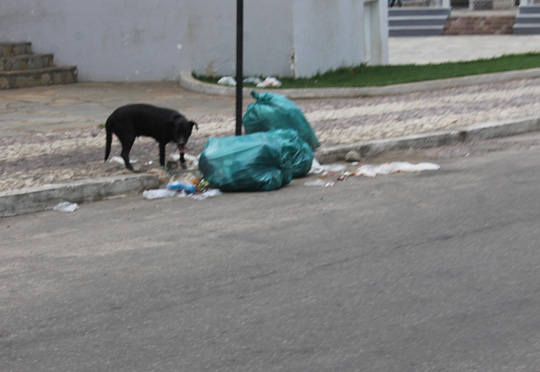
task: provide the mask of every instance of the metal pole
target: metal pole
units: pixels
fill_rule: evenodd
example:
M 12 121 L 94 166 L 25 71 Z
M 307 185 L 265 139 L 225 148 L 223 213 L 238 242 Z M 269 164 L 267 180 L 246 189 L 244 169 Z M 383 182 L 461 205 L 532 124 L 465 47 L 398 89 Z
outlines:
M 242 92 L 243 88 L 243 12 L 243 0 L 237 0 L 237 34 L 236 57 L 236 83 L 237 81 L 236 90 L 236 131 L 235 133 L 237 136 L 242 135 L 242 107 L 243 109 L 242 100 L 243 96 Z

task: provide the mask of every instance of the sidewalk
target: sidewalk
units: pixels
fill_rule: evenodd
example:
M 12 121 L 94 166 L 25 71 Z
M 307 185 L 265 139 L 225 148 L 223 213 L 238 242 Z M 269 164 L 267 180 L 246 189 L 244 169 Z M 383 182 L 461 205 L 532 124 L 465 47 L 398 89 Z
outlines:
M 128 103 L 142 102 L 175 108 L 199 123 L 201 128 L 190 140 L 192 149 L 199 150 L 207 137 L 214 135 L 234 135 L 234 96 L 218 96 L 190 92 L 171 82 L 148 83 L 91 83 L 0 91 L 0 145 L 3 149 L 0 159 L 0 168 L 4 182 L 28 177 L 31 184 L 55 183 L 54 187 L 3 192 L 0 186 L 0 216 L 4 216 L 48 209 L 60 200 L 80 202 L 139 191 L 157 185 L 157 175 L 126 177 L 121 166 L 103 165 L 104 133 L 99 127 L 116 107 Z M 536 117 L 540 111 L 540 77 L 503 83 L 488 80 L 484 85 L 470 86 L 471 79 L 454 80 L 456 88 L 430 91 L 448 86 L 432 82 L 416 93 L 394 96 L 344 98 L 322 97 L 315 99 L 295 99 L 312 125 L 323 145 L 317 155 L 320 161 L 340 160 L 348 150 L 358 150 L 363 156 L 401 147 L 432 146 L 451 143 L 466 138 L 484 138 L 540 129 L 540 121 Z M 540 36 L 456 36 L 417 38 L 390 38 L 390 62 L 419 63 L 492 57 L 508 53 L 535 51 L 540 47 Z M 108 180 L 81 181 L 83 174 L 102 175 L 115 175 L 115 182 Z M 83 154 L 88 162 L 79 164 L 96 173 L 77 173 L 77 169 L 65 169 L 81 161 Z M 39 165 L 40 160 L 46 164 L 54 174 L 45 181 Z M 155 161 L 157 150 L 149 140 L 147 155 Z M 139 155 L 143 162 L 146 154 L 144 148 Z M 254 100 L 245 98 L 244 107 Z M 73 128 L 79 131 L 59 132 Z M 390 93 L 402 88 L 392 87 Z M 512 79 L 527 77 L 519 74 Z M 113 153 L 119 146 L 113 143 Z M 67 190 L 74 190 L 68 198 Z
M 421 64 L 466 61 L 477 59 L 498 57 L 507 54 L 518 54 L 532 52 L 540 52 L 540 35 L 469 35 L 465 36 L 446 36 L 424 37 L 403 37 L 389 38 L 389 64 Z

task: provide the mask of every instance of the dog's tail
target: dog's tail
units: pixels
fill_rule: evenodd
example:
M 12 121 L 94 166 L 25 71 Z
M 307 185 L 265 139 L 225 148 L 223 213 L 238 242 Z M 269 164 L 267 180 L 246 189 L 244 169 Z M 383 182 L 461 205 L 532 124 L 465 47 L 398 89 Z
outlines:
M 108 118 L 105 126 L 106 130 L 106 139 L 105 158 L 105 162 L 108 159 L 111 151 L 112 137 L 112 133 L 110 120 Z

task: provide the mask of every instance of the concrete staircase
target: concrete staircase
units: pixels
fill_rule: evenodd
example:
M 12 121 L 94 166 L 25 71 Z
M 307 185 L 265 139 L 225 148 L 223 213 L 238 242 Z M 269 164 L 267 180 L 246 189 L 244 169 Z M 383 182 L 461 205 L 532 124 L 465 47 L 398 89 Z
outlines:
M 406 36 L 432 36 L 443 35 L 443 31 L 447 20 L 451 12 L 451 8 L 413 7 L 404 7 L 402 8 L 392 8 L 388 10 L 389 36 L 393 37 Z
M 513 28 L 513 33 L 518 35 L 533 34 L 540 34 L 540 5 L 532 6 L 519 6 L 519 12 L 516 18 L 516 22 Z
M 77 68 L 74 66 L 60 67 L 54 66 L 52 54 L 33 54 L 30 42 L 0 42 L 0 89 L 9 89 L 20 88 L 44 85 L 77 83 Z

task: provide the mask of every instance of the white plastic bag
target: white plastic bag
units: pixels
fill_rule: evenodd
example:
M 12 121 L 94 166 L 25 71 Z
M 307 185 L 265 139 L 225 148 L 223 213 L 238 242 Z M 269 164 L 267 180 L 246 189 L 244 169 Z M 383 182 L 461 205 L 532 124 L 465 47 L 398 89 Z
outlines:
M 311 171 L 310 169 L 309 173 L 314 174 L 319 174 L 325 172 L 333 172 L 337 173 L 345 171 L 346 167 L 347 166 L 340 164 L 336 164 L 322 165 L 316 160 L 318 159 L 313 159 Z
M 256 86 L 259 87 L 278 87 L 282 85 L 282 84 L 280 81 L 273 77 L 267 77 L 264 81 L 257 84 Z
M 218 84 L 222 85 L 235 86 L 237 85 L 237 83 L 233 76 L 226 76 L 224 77 L 223 77 L 218 80 Z
M 109 162 L 113 162 L 118 163 L 124 165 L 125 165 L 124 159 L 122 157 L 118 156 L 114 156 L 109 159 Z M 135 159 L 130 159 L 131 164 L 132 163 L 136 163 L 138 161 Z
M 440 169 L 440 165 L 435 164 L 431 163 L 425 163 L 413 164 L 406 162 L 393 162 L 391 163 L 387 163 L 380 165 L 364 165 L 358 168 L 356 172 L 356 176 L 363 176 L 374 177 L 377 175 L 387 175 L 392 173 L 401 172 L 417 172 L 429 170 L 436 170 Z
M 59 212 L 61 212 L 70 213 L 75 211 L 78 209 L 78 205 L 75 203 L 65 202 L 61 202 L 52 209 Z
M 178 194 L 177 191 L 173 190 L 165 189 L 152 189 L 154 190 L 149 190 L 143 191 L 143 197 L 150 200 L 155 199 L 168 198 L 176 196 Z
M 199 195 L 193 195 L 192 198 L 196 200 L 203 200 L 209 198 L 215 197 L 223 194 L 222 193 L 219 189 L 208 189 L 208 190 Z

